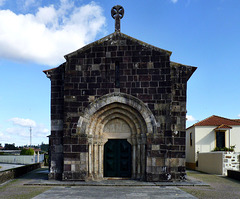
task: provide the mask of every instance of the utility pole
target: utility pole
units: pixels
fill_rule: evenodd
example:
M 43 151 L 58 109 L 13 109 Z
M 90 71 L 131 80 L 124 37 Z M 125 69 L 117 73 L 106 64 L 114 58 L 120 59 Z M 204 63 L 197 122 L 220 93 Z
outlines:
M 31 149 L 32 141 L 32 128 L 30 126 L 30 147 Z

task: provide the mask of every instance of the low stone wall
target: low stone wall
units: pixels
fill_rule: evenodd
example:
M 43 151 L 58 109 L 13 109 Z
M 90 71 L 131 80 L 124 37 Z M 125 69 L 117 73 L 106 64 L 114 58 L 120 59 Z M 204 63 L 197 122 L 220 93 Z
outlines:
M 0 161 L 1 163 L 18 164 L 32 164 L 40 162 L 43 162 L 44 158 L 44 154 L 41 154 L 37 155 L 0 155 Z
M 25 165 L 25 166 L 15 168 L 3 171 L 0 172 L 0 184 L 9 180 L 16 178 L 29 172 L 33 170 L 37 169 L 41 167 L 41 164 L 40 163 L 36 163 L 36 164 Z
M 240 181 L 240 171 L 228 170 L 227 171 L 227 176 L 230 178 L 235 179 Z
M 223 155 L 223 175 L 227 175 L 227 171 L 229 170 L 233 170 L 238 171 L 240 170 L 240 153 L 230 152 L 225 152 Z
M 198 156 L 198 166 L 196 169 L 203 172 L 214 174 L 223 175 L 227 176 L 227 170 L 235 170 L 239 171 L 240 159 L 240 153 L 232 152 L 228 152 L 220 151 L 222 152 L 217 152 L 199 153 Z

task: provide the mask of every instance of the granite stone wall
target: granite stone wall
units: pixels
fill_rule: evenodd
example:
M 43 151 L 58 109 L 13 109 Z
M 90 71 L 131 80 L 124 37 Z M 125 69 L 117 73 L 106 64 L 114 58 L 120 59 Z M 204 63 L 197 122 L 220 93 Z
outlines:
M 25 165 L 20 167 L 19 167 L 6 170 L 2 171 L 0 171 L 0 184 L 1 184 L 7 181 L 14 179 L 23 175 L 36 169 L 41 168 L 41 163 L 36 163 L 34 164 Z
M 63 165 L 63 130 L 64 120 L 63 116 L 64 110 L 64 64 L 57 68 L 52 71 L 49 71 L 52 73 L 45 72 L 49 75 L 46 75 L 51 78 L 51 134 L 49 137 L 49 166 L 50 168 L 49 179 L 62 179 Z
M 51 78 L 51 119 L 52 129 L 50 138 L 51 162 L 50 178 L 61 178 L 67 180 L 86 180 L 88 176 L 89 138 L 87 134 L 77 132 L 77 127 L 80 117 L 84 116 L 86 109 L 96 100 L 102 96 L 112 93 L 123 93 L 135 97 L 145 104 L 154 116 L 156 121 L 155 128 L 156 132 L 146 133 L 146 153 L 142 155 L 146 156 L 146 163 L 145 180 L 150 181 L 157 181 L 177 179 L 183 179 L 185 175 L 185 129 L 186 107 L 186 97 L 187 81 L 196 69 L 195 67 L 188 66 L 176 63 L 170 61 L 171 52 L 150 45 L 130 37 L 120 32 L 116 32 L 106 37 L 65 56 L 66 62 L 55 69 L 49 70 L 44 72 Z

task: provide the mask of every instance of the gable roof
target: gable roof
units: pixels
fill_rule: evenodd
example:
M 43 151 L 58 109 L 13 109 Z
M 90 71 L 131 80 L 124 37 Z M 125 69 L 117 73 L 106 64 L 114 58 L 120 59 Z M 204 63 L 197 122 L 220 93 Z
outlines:
M 119 32 L 117 31 L 103 38 L 84 46 L 81 48 L 77 50 L 65 55 L 64 57 L 68 62 L 69 58 L 70 58 L 79 54 L 83 53 L 91 48 L 91 47 L 104 44 L 104 42 L 109 42 L 114 45 L 121 45 L 122 40 L 126 40 L 131 42 L 136 43 L 142 46 L 142 48 L 147 48 L 157 51 L 166 55 L 171 56 L 172 52 L 167 50 L 162 49 L 144 42 L 129 36 L 121 32 Z M 173 67 L 177 67 L 181 68 L 184 66 L 186 69 L 185 73 L 187 82 L 191 76 L 195 71 L 197 68 L 197 67 L 186 65 L 170 61 L 170 66 Z M 58 67 L 42 71 L 47 75 L 47 77 L 51 77 L 51 73 L 61 66 L 65 64 L 66 62 L 65 62 L 59 66 Z
M 240 120 L 238 119 L 230 119 L 214 115 L 212 116 L 207 118 L 201 121 L 196 123 L 188 128 L 186 129 L 188 129 L 195 126 L 219 126 L 223 125 L 230 126 L 239 125 L 240 127 Z
M 213 130 L 229 129 L 232 129 L 232 127 L 228 125 L 224 124 L 223 124 L 221 125 L 220 125 Z
M 129 36 L 121 32 L 115 32 L 107 36 L 89 44 L 79 49 L 64 56 L 66 60 L 71 57 L 77 54 L 85 51 L 93 46 L 101 44 L 105 42 L 105 41 L 110 42 L 112 41 L 114 43 L 115 40 L 121 40 L 121 38 L 125 40 L 125 39 L 129 40 L 133 42 L 135 42 L 145 47 L 153 49 L 157 51 L 165 53 L 171 56 L 172 52 L 170 51 L 159 48 L 144 42 Z

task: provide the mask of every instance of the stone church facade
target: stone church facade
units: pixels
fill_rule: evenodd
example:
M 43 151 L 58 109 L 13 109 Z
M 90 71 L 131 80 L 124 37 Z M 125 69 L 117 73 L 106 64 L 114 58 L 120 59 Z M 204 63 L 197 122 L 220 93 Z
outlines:
M 186 96 L 187 82 L 197 67 L 184 65 L 170 61 L 171 52 L 145 43 L 120 32 L 120 28 L 113 33 L 65 56 L 66 62 L 56 68 L 43 71 L 51 81 L 51 133 L 49 137 L 50 151 L 50 168 L 49 179 L 72 180 L 98 180 L 112 178 L 126 178 L 153 181 L 178 180 L 185 177 L 185 142 Z

